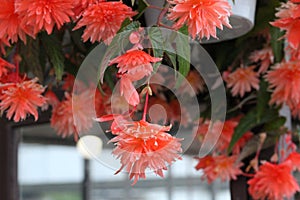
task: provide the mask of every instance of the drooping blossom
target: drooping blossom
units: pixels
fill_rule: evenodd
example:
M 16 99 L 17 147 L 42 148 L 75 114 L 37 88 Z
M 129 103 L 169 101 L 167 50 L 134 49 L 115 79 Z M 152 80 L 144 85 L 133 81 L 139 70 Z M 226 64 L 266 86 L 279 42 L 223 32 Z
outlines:
M 12 64 L 8 62 L 2 58 L 0 56 L 0 78 L 5 75 L 7 75 L 9 71 L 15 68 L 16 67 Z
M 139 104 L 140 100 L 139 95 L 133 84 L 131 79 L 126 75 L 128 74 L 123 74 L 120 80 L 120 92 L 121 96 L 123 96 L 130 105 L 137 106 Z
M 129 178 L 133 180 L 133 185 L 141 178 L 146 178 L 145 171 L 146 169 L 150 169 L 156 174 L 163 177 L 163 170 L 167 170 L 167 165 L 171 164 L 178 159 L 182 159 L 179 155 L 182 151 L 180 143 L 181 139 L 175 138 L 166 132 L 170 131 L 171 126 L 161 126 L 156 124 L 152 124 L 142 120 L 140 121 L 133 121 L 125 120 L 121 117 L 114 119 L 114 134 L 117 136 L 109 141 L 116 144 L 116 148 L 111 152 L 118 158 L 120 158 L 121 168 L 116 173 L 116 174 L 125 169 L 129 174 Z
M 231 14 L 231 7 L 227 0 L 170 0 L 169 2 L 175 6 L 170 9 L 170 13 L 168 16 L 170 20 L 175 21 L 174 28 L 180 28 L 186 23 L 188 27 L 188 31 L 194 40 L 198 34 L 200 39 L 205 37 L 209 40 L 210 36 L 217 38 L 216 32 L 216 28 L 223 30 L 223 25 L 227 26 L 227 27 L 231 28 L 231 25 L 229 23 L 229 17 Z
M 253 62 L 260 62 L 260 69 L 259 67 L 258 73 L 265 73 L 270 66 L 274 62 L 274 58 L 273 51 L 271 47 L 266 47 L 266 48 L 252 52 L 250 56 L 250 60 Z
M 255 199 L 282 200 L 280 199 L 290 198 L 298 191 L 300 191 L 299 185 L 297 183 L 296 179 L 291 175 L 292 167 L 292 162 L 284 162 L 280 164 L 275 164 L 268 162 L 264 162 L 259 168 L 254 177 L 248 181 L 249 186 L 248 190 L 251 196 Z
M 19 37 L 23 42 L 26 42 L 26 34 L 29 34 L 30 32 L 27 27 L 21 24 L 21 19 L 18 14 L 15 10 L 15 1 L 13 0 L 1 0 L 0 3 L 1 3 L 0 16 L 0 40 L 5 41 L 13 43 L 17 42 Z
M 284 62 L 276 64 L 272 69 L 266 76 L 266 79 L 270 84 L 269 88 L 273 90 L 270 103 L 274 103 L 279 104 L 286 103 L 289 105 L 294 104 L 292 105 L 297 105 L 300 101 L 300 62 L 298 61 L 294 61 L 296 62 Z
M 72 0 L 16 0 L 15 3 L 16 13 L 20 16 L 18 17 L 22 20 L 21 25 L 28 27 L 32 27 L 34 34 L 36 34 L 43 29 L 47 31 L 48 34 L 51 34 L 55 25 L 59 29 L 66 23 L 71 22 L 71 17 L 75 14 L 73 13 L 74 1 Z
M 189 94 L 190 96 L 194 96 L 201 92 L 203 92 L 205 89 L 205 83 L 200 74 L 195 70 L 191 70 L 186 77 L 186 81 L 183 81 L 179 89 L 180 93 L 185 94 Z
M 55 108 L 60 102 L 56 95 L 53 91 L 49 89 L 49 91 L 48 89 L 44 96 L 46 101 L 47 102 L 43 105 L 42 110 L 48 110 L 49 106 L 52 106 L 50 107 Z
M 82 15 L 82 18 L 78 22 L 74 29 L 78 29 L 85 26 L 84 34 L 82 36 L 83 40 L 86 41 L 89 39 L 93 43 L 96 41 L 100 42 L 101 40 L 108 45 L 112 40 L 112 39 L 120 28 L 123 21 L 127 18 L 132 19 L 130 18 L 137 14 L 136 12 L 132 11 L 132 9 L 121 2 L 99 2 L 101 3 L 93 4 L 86 8 Z
M 169 102 L 169 105 L 171 109 L 170 115 L 171 113 L 170 119 L 170 123 L 175 124 L 173 123 L 177 122 L 184 127 L 186 127 L 191 124 L 192 120 L 192 119 L 189 112 L 187 110 L 185 106 L 186 105 L 184 105 L 177 100 L 179 99 L 174 99 Z
M 280 4 L 282 5 L 281 6 L 275 16 L 279 18 L 273 22 L 271 22 L 271 26 L 272 25 L 286 31 L 285 37 L 292 48 L 297 50 L 300 46 L 300 5 L 292 2 L 293 1 L 289 1 L 285 3 Z
M 236 127 L 239 123 L 239 119 L 237 118 L 232 118 L 234 119 L 229 119 L 224 122 L 216 121 L 212 125 L 210 120 L 205 120 L 204 122 L 201 118 L 200 121 L 199 126 L 195 127 L 197 136 L 201 143 L 204 139 L 204 138 L 207 134 L 211 134 L 215 136 L 215 137 L 219 137 L 217 142 L 213 150 L 219 153 L 223 153 L 226 152 L 228 148 Z M 253 134 L 249 131 L 247 131 L 235 144 L 233 147 L 232 152 L 235 154 L 239 154 L 241 150 L 246 143 L 248 141 L 252 138 Z M 221 130 L 221 134 L 219 136 L 218 131 Z
M 105 1 L 103 0 L 75 0 L 74 5 L 75 5 L 73 9 L 74 14 L 75 18 L 75 20 L 81 17 L 83 11 L 88 7 L 93 4 L 96 4 L 94 3 Z
M 0 87 L 4 87 L 6 89 L 1 90 L 0 99 L 0 108 L 1 112 L 6 112 L 6 116 L 9 120 L 13 117 L 14 122 L 19 122 L 20 120 L 24 120 L 30 114 L 34 116 L 35 120 L 38 120 L 38 113 L 37 109 L 45 104 L 46 100 L 42 95 L 45 89 L 43 86 L 37 83 L 38 79 L 36 78 L 31 80 L 14 83 L 0 84 Z
M 108 114 L 112 113 L 110 107 L 111 103 L 110 101 L 112 97 L 111 92 L 111 91 L 108 86 L 104 85 L 101 89 L 102 89 L 104 93 L 103 93 L 98 89 L 96 89 L 94 99 L 95 104 L 95 108 L 96 116 L 99 117 Z
M 83 133 L 89 130 L 92 126 L 92 114 L 93 108 L 89 107 L 92 105 L 90 90 L 77 95 L 75 94 L 71 95 L 65 92 L 65 99 L 58 104 L 52 111 L 52 115 L 50 120 L 52 128 L 54 128 L 58 135 L 65 137 L 70 136 L 74 134 L 74 138 L 77 139 L 78 134 Z
M 203 179 L 207 179 L 208 183 L 210 183 L 214 181 L 219 178 L 223 181 L 228 181 L 232 179 L 236 180 L 238 175 L 242 174 L 240 167 L 244 164 L 240 163 L 236 163 L 237 156 L 229 156 L 229 157 L 224 155 L 214 156 L 209 155 L 202 158 L 196 158 L 198 159 L 198 163 L 195 167 L 196 170 L 203 170 Z
M 137 80 L 142 78 L 146 76 L 150 75 L 153 70 L 152 64 L 150 63 L 153 63 L 161 61 L 161 58 L 156 58 L 151 56 L 145 52 L 141 50 L 129 50 L 124 54 L 115 58 L 110 61 L 110 65 L 115 64 L 117 64 L 118 69 L 119 67 L 118 73 L 122 74 L 127 73 L 141 78 L 137 78 Z
M 226 81 L 228 89 L 229 88 L 231 88 L 231 92 L 233 96 L 241 95 L 239 96 L 242 97 L 243 97 L 246 92 L 250 92 L 252 88 L 253 88 L 257 90 L 259 89 L 259 82 L 258 73 L 254 71 L 255 66 L 249 66 L 247 67 L 241 67 L 235 70 L 235 71 L 228 75 Z
M 285 162 L 291 162 L 293 167 L 293 170 L 297 170 L 300 171 L 300 154 L 297 152 L 293 152 L 288 155 L 288 156 L 285 160 Z

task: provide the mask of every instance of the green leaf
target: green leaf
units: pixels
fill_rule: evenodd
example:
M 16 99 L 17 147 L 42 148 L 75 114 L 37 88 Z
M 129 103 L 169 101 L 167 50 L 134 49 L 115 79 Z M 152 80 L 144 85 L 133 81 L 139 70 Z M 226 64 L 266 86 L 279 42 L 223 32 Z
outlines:
M 264 114 L 265 111 L 268 107 L 268 103 L 270 99 L 270 94 L 267 90 L 268 88 L 268 84 L 263 78 L 260 82 L 260 85 L 259 90 L 257 94 L 257 121 L 261 121 L 260 120 Z
M 137 10 L 139 14 L 133 18 L 135 19 L 133 20 L 136 20 L 140 18 L 143 14 L 149 5 L 145 0 L 138 0 L 138 8 Z
M 61 80 L 64 72 L 64 60 L 65 60 L 62 49 L 61 43 L 55 35 L 47 35 L 44 31 L 41 35 L 41 41 L 45 49 L 48 56 L 49 60 L 53 66 L 55 71 L 56 77 L 57 80 Z
M 183 34 L 177 34 L 176 45 L 176 50 L 178 62 L 178 70 L 179 72 L 182 76 L 177 77 L 176 86 L 177 87 L 179 87 L 184 77 L 187 76 L 188 73 L 190 69 L 190 47 L 188 33 L 188 28 L 187 26 L 183 26 L 180 30 L 179 28 L 179 32 Z
M 167 57 L 171 63 L 169 64 L 172 64 L 175 70 L 177 69 L 177 65 L 176 54 L 172 52 L 166 51 L 165 52 L 165 53 Z
M 252 110 L 243 117 L 240 121 L 237 127 L 235 128 L 234 133 L 232 137 L 229 145 L 228 150 L 229 154 L 231 152 L 233 147 L 236 143 L 244 134 L 245 133 L 251 129 L 256 125 L 256 111 L 254 110 Z
M 282 37 L 284 33 L 280 31 L 280 29 L 275 27 L 271 27 L 270 29 L 271 39 L 271 46 L 273 51 L 274 57 L 274 59 L 275 63 L 280 62 L 282 61 L 284 54 L 284 43 L 283 45 L 284 40 L 278 40 Z
M 244 116 L 240 121 L 238 125 L 235 129 L 231 141 L 229 145 L 228 150 L 229 154 L 231 152 L 233 147 L 240 138 L 248 131 L 258 126 L 268 122 L 271 122 L 279 116 L 278 114 L 278 110 L 272 109 L 265 110 L 265 111 L 261 119 L 259 121 L 257 118 L 257 109 L 253 109 Z
M 40 45 L 38 40 L 35 40 L 31 38 L 28 38 L 27 41 L 26 45 L 23 43 L 21 43 L 20 48 L 20 54 L 23 59 L 21 60 L 25 61 L 21 63 L 25 64 L 26 71 L 29 71 L 33 73 L 38 78 L 40 82 L 43 82 L 43 70 L 42 66 L 40 62 Z
M 151 43 L 153 50 L 154 57 L 161 58 L 163 57 L 164 50 L 163 52 L 164 46 L 164 41 L 162 33 L 160 29 L 156 27 L 151 27 L 150 29 L 149 27 L 148 33 L 149 39 Z M 153 68 L 155 72 L 159 66 L 161 63 L 162 62 L 157 62 L 153 64 Z
M 103 80 L 105 72 L 109 64 L 109 61 L 114 57 L 124 50 L 125 48 L 129 43 L 129 37 L 132 32 L 136 30 L 140 27 L 140 23 L 136 21 L 135 21 L 120 29 L 122 30 L 120 30 L 118 33 L 113 39 L 109 46 L 107 48 L 99 65 L 98 74 L 100 82 L 103 83 Z M 125 24 L 128 22 L 124 22 Z
M 279 130 L 281 126 L 282 127 L 285 124 L 286 118 L 281 116 L 279 116 L 277 117 L 273 120 L 265 124 L 263 129 L 265 132 L 269 132 Z

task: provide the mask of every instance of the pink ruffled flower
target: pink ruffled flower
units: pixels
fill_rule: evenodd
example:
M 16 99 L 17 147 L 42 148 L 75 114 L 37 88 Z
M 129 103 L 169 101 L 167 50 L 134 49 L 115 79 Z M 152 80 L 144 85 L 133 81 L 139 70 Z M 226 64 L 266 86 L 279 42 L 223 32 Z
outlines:
M 65 92 L 65 99 L 61 102 L 55 107 L 53 108 L 52 113 L 51 120 L 50 118 L 51 125 L 57 133 L 63 137 L 74 135 L 75 141 L 79 133 L 83 133 L 89 130 L 92 126 L 92 117 L 91 119 L 93 108 L 90 107 L 92 99 L 88 97 L 92 96 L 91 95 L 89 90 L 78 95 L 73 94 L 72 96 Z
M 186 23 L 188 27 L 188 31 L 194 40 L 198 34 L 200 39 L 205 37 L 209 40 L 210 36 L 217 38 L 216 32 L 216 28 L 223 30 L 223 25 L 227 26 L 227 27 L 231 28 L 231 25 L 229 23 L 229 17 L 231 14 L 231 7 L 227 0 L 170 0 L 169 2 L 175 6 L 170 9 L 169 20 L 176 21 L 174 25 L 177 29 L 181 27 Z
M 266 78 L 267 80 L 270 84 L 269 88 L 273 90 L 270 103 L 275 103 L 278 105 L 284 103 L 286 103 L 291 106 L 296 105 L 300 102 L 300 62 L 298 61 L 294 61 L 296 62 L 283 62 L 275 65 L 272 70 L 267 73 Z
M 15 122 L 26 119 L 29 114 L 33 114 L 35 121 L 38 120 L 38 110 L 37 112 L 38 107 L 42 107 L 46 102 L 45 98 L 42 95 L 45 89 L 43 86 L 37 83 L 38 79 L 36 78 L 31 80 L 14 83 L 0 84 L 0 88 L 1 92 L 0 97 L 0 108 L 1 112 L 6 112 L 6 117 L 9 119 L 13 118 Z M 1 87 L 3 87 L 6 89 L 1 90 Z
M 261 165 L 253 178 L 248 181 L 249 186 L 248 190 L 251 195 L 254 199 L 263 199 L 276 200 L 288 198 L 292 197 L 297 191 L 300 191 L 299 185 L 297 183 L 296 179 L 291 175 L 292 167 L 292 162 L 286 162 L 279 164 L 274 164 L 266 162 Z
M 122 166 L 116 173 L 117 174 L 124 168 L 129 174 L 129 178 L 134 180 L 133 185 L 141 178 L 146 178 L 145 171 L 146 169 L 150 169 L 159 176 L 163 177 L 163 170 L 167 170 L 167 165 L 173 164 L 172 163 L 177 160 L 182 158 L 178 154 L 182 152 L 180 141 L 182 140 L 174 137 L 166 132 L 170 130 L 171 126 L 161 126 L 156 124 L 152 124 L 145 121 L 128 121 L 121 117 L 115 118 L 114 125 L 111 129 L 114 130 L 115 137 L 109 141 L 116 144 L 116 148 L 113 150 L 113 154 L 120 159 Z
M 149 75 L 150 75 L 153 70 L 152 64 L 150 63 L 153 63 L 161 61 L 161 58 L 156 58 L 151 56 L 145 52 L 141 50 L 129 50 L 124 54 L 115 58 L 114 59 L 110 61 L 110 65 L 114 64 L 118 64 L 117 67 L 119 68 L 118 73 L 122 74 L 127 73 L 135 76 L 142 77 L 140 78 L 136 78 L 137 80 Z
M 235 71 L 228 75 L 226 80 L 228 89 L 229 88 L 231 88 L 231 92 L 233 96 L 241 95 L 239 96 L 242 97 L 243 97 L 246 92 L 250 92 L 252 88 L 256 89 L 257 91 L 259 88 L 259 84 L 258 73 L 254 71 L 255 66 L 249 66 L 247 67 L 242 67 L 235 70 Z
M 1 0 L 0 19 L 0 40 L 5 41 L 13 43 L 17 42 L 19 37 L 23 42 L 26 42 L 26 34 L 29 34 L 30 32 L 27 27 L 21 24 L 21 19 L 18 13 L 16 12 L 15 7 L 15 1 L 13 0 Z
M 121 2 L 100 2 L 96 4 L 93 4 L 86 8 L 82 15 L 82 18 L 78 22 L 74 29 L 75 30 L 85 26 L 84 34 L 82 36 L 83 40 L 86 41 L 89 39 L 93 43 L 96 41 L 100 42 L 101 40 L 108 45 L 112 40 L 112 39 L 120 28 L 122 23 L 126 18 L 130 18 L 137 14 L 136 12 L 132 11 L 132 9 Z
M 7 75 L 10 70 L 15 69 L 15 66 L 12 64 L 8 62 L 2 58 L 0 56 L 0 78 L 3 76 Z
M 283 3 L 276 14 L 276 16 L 280 19 L 278 19 L 273 22 L 271 22 L 271 26 L 272 25 L 286 31 L 285 38 L 287 38 L 287 40 L 290 46 L 294 49 L 299 49 L 300 45 L 300 5 L 293 2 L 294 1 L 288 1 L 287 3 Z
M 200 126 L 195 128 L 197 128 L 197 135 L 200 141 L 202 141 L 206 135 L 207 134 L 212 134 L 218 137 L 219 133 L 216 131 L 221 131 L 221 133 L 215 146 L 214 150 L 220 153 L 222 153 L 226 152 L 231 140 L 234 133 L 234 131 L 239 122 L 239 120 L 235 118 L 227 120 L 223 123 L 219 121 L 215 122 L 210 129 L 210 121 L 208 120 L 204 121 L 200 120 Z M 242 148 L 246 143 L 248 141 L 252 138 L 253 134 L 249 131 L 245 133 L 244 133 L 242 137 L 237 141 L 233 148 L 232 152 L 235 154 L 239 154 Z M 221 129 L 222 125 L 224 127 Z
M 266 48 L 259 50 L 253 52 L 250 56 L 250 60 L 253 62 L 260 62 L 260 67 L 258 71 L 258 73 L 265 73 L 273 62 L 274 62 L 274 58 L 273 51 L 271 47 L 266 47 Z
M 198 163 L 195 167 L 196 170 L 203 170 L 203 179 L 207 179 L 208 183 L 210 183 L 214 181 L 219 178 L 223 181 L 228 181 L 232 179 L 234 180 L 236 179 L 238 175 L 242 174 L 240 167 L 244 164 L 240 163 L 236 163 L 237 156 L 232 156 L 228 157 L 224 155 L 216 156 L 212 156 L 208 155 L 203 158 L 196 158 L 198 159 Z
M 129 104 L 135 106 L 139 104 L 140 100 L 139 95 L 134 86 L 131 79 L 126 75 L 126 74 L 122 76 L 120 80 L 120 90 L 121 96 L 125 96 L 124 97 Z
M 52 32 L 55 25 L 59 30 L 63 24 L 70 22 L 74 14 L 72 10 L 73 10 L 74 4 L 73 0 L 16 0 L 15 4 L 16 12 L 19 16 L 22 21 L 21 24 L 27 27 L 33 27 L 34 34 L 37 34 L 40 30 L 45 29 L 49 35 Z

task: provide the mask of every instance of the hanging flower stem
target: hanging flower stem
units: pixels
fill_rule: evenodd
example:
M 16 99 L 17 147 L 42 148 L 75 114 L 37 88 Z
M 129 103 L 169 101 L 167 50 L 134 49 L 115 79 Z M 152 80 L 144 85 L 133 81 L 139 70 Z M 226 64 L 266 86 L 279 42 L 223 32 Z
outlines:
M 148 86 L 144 89 L 146 89 L 146 94 L 144 108 L 142 120 L 145 121 L 146 121 L 146 117 L 148 108 L 149 97 L 149 93 L 150 87 Z

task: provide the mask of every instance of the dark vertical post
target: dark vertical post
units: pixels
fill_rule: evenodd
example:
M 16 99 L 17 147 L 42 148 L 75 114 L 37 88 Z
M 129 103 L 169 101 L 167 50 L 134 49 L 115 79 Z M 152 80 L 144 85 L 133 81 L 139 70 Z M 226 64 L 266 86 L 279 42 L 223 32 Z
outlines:
M 231 180 L 230 182 L 230 186 L 231 200 L 249 200 L 247 184 L 247 178 L 244 176 L 240 176 L 236 179 L 238 180 Z
M 90 200 L 91 183 L 90 182 L 90 161 L 88 159 L 84 159 L 84 177 L 82 190 L 83 198 L 81 199 L 86 200 Z
M 1 179 L 0 184 L 0 199 L 7 200 L 19 200 L 19 191 L 17 174 L 18 170 L 17 168 L 18 156 L 18 145 L 20 138 L 19 134 L 14 134 L 13 130 L 9 123 L 8 124 L 6 119 L 0 118 L 0 175 Z

